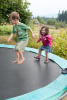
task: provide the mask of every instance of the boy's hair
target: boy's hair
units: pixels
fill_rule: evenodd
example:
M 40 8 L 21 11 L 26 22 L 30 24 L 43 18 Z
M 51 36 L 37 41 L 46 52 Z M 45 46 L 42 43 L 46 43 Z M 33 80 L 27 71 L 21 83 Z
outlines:
M 40 33 L 42 36 L 42 32 L 41 32 L 43 28 L 45 28 L 46 34 L 44 35 L 48 35 L 49 32 L 49 28 L 46 26 L 42 26 L 44 27 L 41 27 Z
M 9 20 L 13 20 L 18 19 L 19 21 L 20 18 L 19 13 L 15 12 L 12 12 L 9 16 Z

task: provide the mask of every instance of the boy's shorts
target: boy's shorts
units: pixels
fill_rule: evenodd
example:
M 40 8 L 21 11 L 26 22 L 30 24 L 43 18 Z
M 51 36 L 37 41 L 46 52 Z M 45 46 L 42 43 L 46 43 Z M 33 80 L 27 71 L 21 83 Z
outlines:
M 26 41 L 21 41 L 16 44 L 15 49 L 17 51 L 22 50 L 23 52 L 28 43 L 28 40 L 24 40 Z
M 52 47 L 48 46 L 46 46 L 42 45 L 40 48 L 40 50 L 45 50 L 47 52 L 52 52 Z

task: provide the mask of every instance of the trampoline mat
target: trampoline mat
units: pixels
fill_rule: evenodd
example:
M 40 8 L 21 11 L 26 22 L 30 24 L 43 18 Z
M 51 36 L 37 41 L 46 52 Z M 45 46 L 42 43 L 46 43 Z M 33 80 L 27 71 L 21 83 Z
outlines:
M 0 100 L 5 100 L 6 98 L 10 98 L 24 94 L 28 93 L 32 91 L 43 87 L 47 85 L 57 78 L 61 73 L 61 68 L 55 63 L 51 61 L 47 64 L 44 64 L 45 57 L 41 56 L 41 57 L 40 61 L 37 60 L 33 57 L 37 55 L 37 54 L 30 52 L 26 51 L 24 52 L 24 56 L 25 60 L 24 60 L 23 64 L 17 65 L 19 64 L 13 64 L 12 61 L 15 60 L 16 57 L 15 52 L 13 49 L 4 48 L 0 48 Z

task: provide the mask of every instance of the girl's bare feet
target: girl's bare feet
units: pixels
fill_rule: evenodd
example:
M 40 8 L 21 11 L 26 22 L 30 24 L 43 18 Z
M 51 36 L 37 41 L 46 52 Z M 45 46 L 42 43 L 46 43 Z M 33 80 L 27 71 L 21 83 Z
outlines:
M 45 60 L 44 63 L 49 63 L 49 60 Z

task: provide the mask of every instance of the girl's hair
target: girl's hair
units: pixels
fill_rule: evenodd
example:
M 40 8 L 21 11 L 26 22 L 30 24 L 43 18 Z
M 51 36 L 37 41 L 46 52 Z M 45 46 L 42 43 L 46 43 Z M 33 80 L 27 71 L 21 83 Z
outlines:
M 12 12 L 9 16 L 9 20 L 13 20 L 18 19 L 19 21 L 20 17 L 18 12 Z
M 45 28 L 46 33 L 44 34 L 47 35 L 48 35 L 49 31 L 49 28 L 47 26 L 43 26 L 43 27 L 41 27 L 40 33 L 42 36 L 42 29 Z

